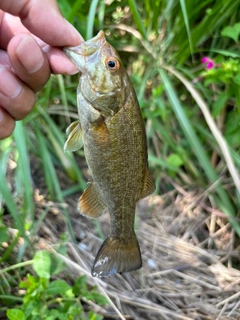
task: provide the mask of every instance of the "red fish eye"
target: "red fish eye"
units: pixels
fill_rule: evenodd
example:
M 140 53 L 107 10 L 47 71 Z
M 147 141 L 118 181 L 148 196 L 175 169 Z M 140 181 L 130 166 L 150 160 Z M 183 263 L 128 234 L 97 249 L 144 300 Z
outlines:
M 107 58 L 106 61 L 106 66 L 111 70 L 118 70 L 120 66 L 120 65 L 117 59 L 113 58 Z

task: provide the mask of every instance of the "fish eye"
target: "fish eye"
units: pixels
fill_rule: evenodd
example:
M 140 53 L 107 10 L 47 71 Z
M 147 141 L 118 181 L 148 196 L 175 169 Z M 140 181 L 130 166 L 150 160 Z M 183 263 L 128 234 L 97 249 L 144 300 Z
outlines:
M 106 61 L 106 66 L 111 70 L 118 70 L 120 68 L 120 64 L 118 60 L 115 58 L 109 57 L 111 58 L 107 58 Z

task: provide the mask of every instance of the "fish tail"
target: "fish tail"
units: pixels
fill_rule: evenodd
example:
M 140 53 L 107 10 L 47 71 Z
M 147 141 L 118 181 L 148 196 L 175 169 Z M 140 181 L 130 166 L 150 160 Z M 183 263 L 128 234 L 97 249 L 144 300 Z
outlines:
M 92 270 L 92 276 L 102 277 L 113 274 L 118 273 L 133 271 L 142 268 L 142 263 L 141 254 L 137 238 L 135 234 L 129 239 L 124 239 L 119 237 L 111 236 L 107 237 L 100 248 L 96 257 L 94 263 Z

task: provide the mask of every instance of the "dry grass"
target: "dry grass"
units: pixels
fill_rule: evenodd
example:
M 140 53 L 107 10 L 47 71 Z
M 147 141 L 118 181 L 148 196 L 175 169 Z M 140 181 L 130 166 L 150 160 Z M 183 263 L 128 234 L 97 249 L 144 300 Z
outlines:
M 92 221 L 78 215 L 75 208 L 77 199 L 76 195 L 68 200 L 68 211 L 72 212 L 71 217 L 78 242 L 78 247 L 68 243 L 68 257 L 62 257 L 72 274 L 78 275 L 87 274 L 89 285 L 97 285 L 99 289 L 110 301 L 110 306 L 100 307 L 91 302 L 86 302 L 95 311 L 102 315 L 107 319 L 162 319 L 166 320 L 185 319 L 219 319 L 240 319 L 240 271 L 233 267 L 240 265 L 240 247 L 236 236 L 222 213 L 211 208 L 211 198 L 206 191 L 203 195 L 199 192 L 187 192 L 175 184 L 175 190 L 168 193 L 163 196 L 154 196 L 141 200 L 138 205 L 137 233 L 143 257 L 143 268 L 139 271 L 109 277 L 102 279 L 91 278 L 89 271 L 97 251 L 102 241 L 96 235 L 94 226 Z M 46 248 L 53 250 L 58 238 L 59 229 L 64 228 L 64 222 L 60 215 L 61 208 L 56 209 L 56 205 L 50 204 L 51 208 L 39 232 L 40 238 L 39 244 L 41 248 Z M 109 216 L 105 215 L 99 219 L 104 235 L 109 232 Z M 38 196 L 38 207 L 41 212 L 42 205 L 49 205 L 44 202 L 44 198 Z

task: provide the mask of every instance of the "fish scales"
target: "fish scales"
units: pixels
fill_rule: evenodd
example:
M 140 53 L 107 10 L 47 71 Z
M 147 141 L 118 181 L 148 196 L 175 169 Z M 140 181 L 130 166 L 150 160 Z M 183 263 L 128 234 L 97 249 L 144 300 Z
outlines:
M 135 93 L 129 78 L 117 53 L 105 39 L 104 34 L 101 30 L 96 37 L 77 47 L 66 48 L 65 52 L 81 71 L 80 81 L 77 91 L 79 121 L 75 121 L 67 130 L 68 137 L 65 147 L 65 151 L 75 151 L 83 145 L 86 159 L 92 178 L 92 180 L 80 198 L 78 208 L 81 213 L 92 218 L 98 218 L 107 208 L 111 219 L 111 229 L 110 234 L 105 240 L 98 252 L 92 270 L 92 275 L 101 277 L 118 272 L 132 271 L 138 269 L 142 266 L 141 255 L 137 239 L 134 230 L 134 222 L 136 202 L 154 191 L 154 183 L 148 169 L 146 136 L 142 117 Z

